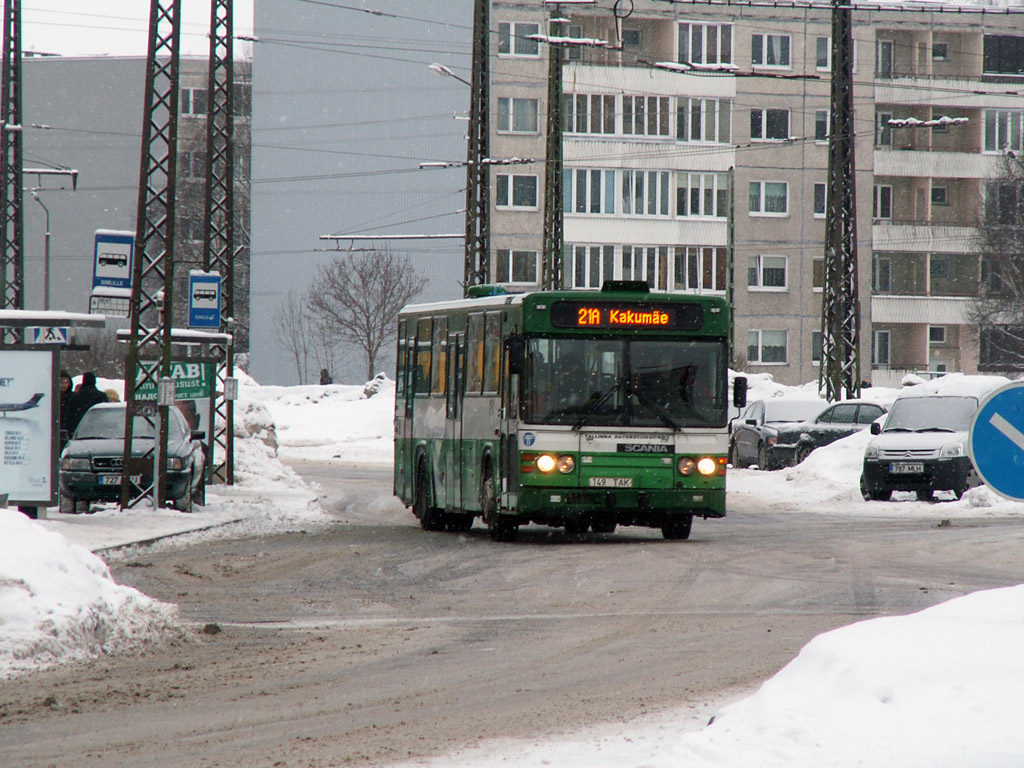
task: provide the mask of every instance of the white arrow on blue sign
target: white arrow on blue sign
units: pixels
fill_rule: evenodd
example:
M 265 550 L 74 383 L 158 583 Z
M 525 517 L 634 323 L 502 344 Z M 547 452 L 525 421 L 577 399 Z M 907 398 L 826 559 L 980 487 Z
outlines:
M 984 399 L 972 422 L 968 439 L 968 452 L 979 475 L 992 490 L 1008 499 L 1024 501 L 1024 382 L 1015 382 L 997 389 Z

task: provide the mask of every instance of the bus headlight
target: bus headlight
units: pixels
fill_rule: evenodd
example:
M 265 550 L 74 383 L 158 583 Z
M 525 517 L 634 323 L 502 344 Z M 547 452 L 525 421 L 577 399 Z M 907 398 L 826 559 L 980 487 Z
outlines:
M 575 467 L 575 462 L 573 456 L 569 455 L 562 455 L 557 460 L 556 464 L 559 472 L 565 474 L 571 473 Z
M 709 476 L 714 475 L 717 471 L 716 461 L 710 457 L 703 457 L 697 461 L 697 471 L 704 476 Z
M 692 458 L 688 457 L 683 457 L 679 459 L 677 466 L 679 473 L 685 476 L 691 475 L 696 468 L 696 464 Z
M 550 473 L 556 468 L 556 461 L 554 457 L 548 454 L 542 454 L 536 458 L 536 465 L 539 470 L 544 473 Z

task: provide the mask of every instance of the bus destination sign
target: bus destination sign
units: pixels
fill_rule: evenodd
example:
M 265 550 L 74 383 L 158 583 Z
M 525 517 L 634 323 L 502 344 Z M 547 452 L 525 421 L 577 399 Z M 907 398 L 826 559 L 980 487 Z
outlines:
M 701 305 L 694 303 L 616 302 L 560 300 L 553 303 L 551 309 L 551 322 L 553 326 L 563 328 L 594 329 L 633 329 L 695 331 L 703 327 L 703 311 Z

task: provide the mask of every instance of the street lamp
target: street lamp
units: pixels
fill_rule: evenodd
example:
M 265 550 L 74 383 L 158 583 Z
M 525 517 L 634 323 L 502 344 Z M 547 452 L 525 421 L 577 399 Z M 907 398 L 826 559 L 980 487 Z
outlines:
M 472 87 L 472 83 L 456 74 L 449 67 L 437 63 L 433 63 L 427 66 L 434 73 L 444 77 L 451 77 L 467 85 Z
M 33 198 L 43 209 L 45 213 L 44 256 L 44 310 L 49 310 L 49 306 L 50 288 L 49 284 L 50 268 L 50 217 L 49 210 L 42 201 L 35 190 L 31 190 L 31 194 Z

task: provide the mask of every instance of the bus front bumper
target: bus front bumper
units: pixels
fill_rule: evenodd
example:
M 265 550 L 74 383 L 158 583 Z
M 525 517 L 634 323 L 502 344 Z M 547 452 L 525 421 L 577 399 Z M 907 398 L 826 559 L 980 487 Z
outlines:
M 517 512 L 535 522 L 550 525 L 558 525 L 573 521 L 597 520 L 625 525 L 640 525 L 658 527 L 683 515 L 705 517 L 725 517 L 725 489 L 670 490 L 561 488 L 553 487 L 524 487 L 519 490 Z

